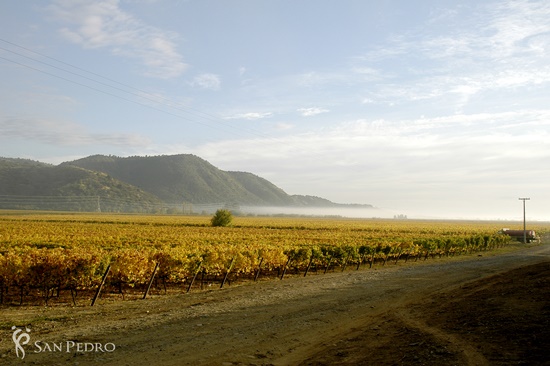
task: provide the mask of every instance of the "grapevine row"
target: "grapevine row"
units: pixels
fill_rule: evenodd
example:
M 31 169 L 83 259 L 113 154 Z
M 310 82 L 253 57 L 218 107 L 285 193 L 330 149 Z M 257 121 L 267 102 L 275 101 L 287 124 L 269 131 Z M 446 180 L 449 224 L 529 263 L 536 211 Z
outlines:
M 16 297 L 21 303 L 32 294 L 42 297 L 47 305 L 51 297 L 58 297 L 62 291 L 70 293 L 74 303 L 79 293 L 89 294 L 97 288 L 106 269 L 111 268 L 105 286 L 122 295 L 130 289 L 141 289 L 147 286 L 154 268 L 158 265 L 155 279 L 158 286 L 179 288 L 183 291 L 190 288 L 191 281 L 199 275 L 203 284 L 205 278 L 220 281 L 231 273 L 230 280 L 277 276 L 283 278 L 287 274 L 306 273 L 310 271 L 324 272 L 338 268 L 383 265 L 389 262 L 425 259 L 432 257 L 455 255 L 493 249 L 508 243 L 508 237 L 483 229 L 437 228 L 429 225 L 416 228 L 409 226 L 375 228 L 344 224 L 333 226 L 322 223 L 289 227 L 284 225 L 266 227 L 245 225 L 241 227 L 217 230 L 199 225 L 182 226 L 178 223 L 160 222 L 156 224 L 111 221 L 101 222 L 40 220 L 30 221 L 12 219 L 4 222 L 0 250 L 0 304 Z M 178 235 L 171 235 L 163 229 L 178 231 Z M 138 230 L 136 224 L 147 229 L 142 231 Z M 132 236 L 129 231 L 139 232 L 137 236 Z M 102 235 L 97 235 L 96 230 L 102 230 Z M 164 233 L 153 239 L 155 233 Z M 84 231 L 95 236 L 85 236 Z

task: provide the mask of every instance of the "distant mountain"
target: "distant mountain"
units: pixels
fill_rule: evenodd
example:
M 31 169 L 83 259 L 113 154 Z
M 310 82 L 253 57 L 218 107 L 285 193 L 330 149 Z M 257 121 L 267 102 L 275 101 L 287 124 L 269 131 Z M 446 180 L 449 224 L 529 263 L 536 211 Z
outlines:
M 228 171 L 227 174 L 245 189 L 256 197 L 260 197 L 265 204 L 278 205 L 286 206 L 287 205 L 294 205 L 298 202 L 295 200 L 280 188 L 276 186 L 272 183 L 265 179 L 248 172 L 244 172 Z
M 115 156 L 95 155 L 73 161 L 63 163 L 57 166 L 29 160 L 0 158 L 0 195 L 97 197 L 105 204 L 111 203 L 120 206 L 122 202 L 139 202 L 143 205 L 155 206 L 170 205 L 180 207 L 183 203 L 200 204 L 219 204 L 231 206 L 324 207 L 373 207 L 369 205 L 341 205 L 319 197 L 312 196 L 290 195 L 267 180 L 247 172 L 223 171 L 197 156 L 188 154 L 175 155 L 119 157 Z
M 56 166 L 35 161 L 23 159 L 0 158 L 0 197 L 0 208 L 56 209 L 95 211 L 98 206 L 97 196 L 110 205 L 109 211 L 124 210 L 128 202 L 132 202 L 134 206 L 136 202 L 146 206 L 163 204 L 161 200 L 153 195 L 131 185 L 115 179 L 103 173 L 87 170 L 76 166 L 64 165 Z
M 294 201 L 296 205 L 303 206 L 325 207 L 336 206 L 349 206 L 347 205 L 337 204 L 330 201 L 326 199 L 320 197 L 307 195 L 293 195 L 291 196 Z M 363 206 L 368 206 L 367 204 Z
M 212 203 L 223 203 L 243 205 L 296 206 L 329 206 L 335 204 L 327 200 L 311 196 L 292 196 L 265 179 L 248 172 L 240 172 L 222 171 L 203 159 L 191 154 L 176 155 L 119 157 L 114 156 L 96 155 L 74 161 L 60 164 L 66 166 L 75 166 L 94 171 L 100 171 L 152 194 L 167 202 Z
M 151 156 L 144 157 L 138 156 L 123 158 L 112 156 L 96 155 L 61 164 L 65 166 L 75 166 L 105 173 L 112 177 L 133 185 L 158 197 L 166 202 L 212 203 L 225 202 L 243 204 L 267 204 L 269 200 L 248 191 L 238 179 L 239 174 L 234 175 L 220 170 L 201 158 L 191 155 Z

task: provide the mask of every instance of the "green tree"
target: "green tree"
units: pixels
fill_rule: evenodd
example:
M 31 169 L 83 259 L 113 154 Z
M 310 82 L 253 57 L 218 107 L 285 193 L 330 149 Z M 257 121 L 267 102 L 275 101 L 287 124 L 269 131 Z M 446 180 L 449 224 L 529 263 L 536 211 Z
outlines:
M 232 213 L 228 210 L 224 209 L 218 209 L 212 218 L 211 221 L 212 226 L 224 226 L 222 227 L 230 226 L 232 221 L 233 217 Z

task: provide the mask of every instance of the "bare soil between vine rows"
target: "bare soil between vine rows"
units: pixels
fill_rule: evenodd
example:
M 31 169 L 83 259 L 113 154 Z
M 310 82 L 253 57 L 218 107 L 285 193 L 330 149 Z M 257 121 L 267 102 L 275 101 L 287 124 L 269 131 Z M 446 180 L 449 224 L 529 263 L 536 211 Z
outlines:
M 185 294 L 155 295 L 146 300 L 101 300 L 93 307 L 87 305 L 45 307 L 41 306 L 5 307 L 0 309 L 0 365 L 34 364 L 39 365 L 363 365 L 550 365 L 550 245 L 544 244 L 475 255 L 435 259 L 323 274 L 287 277 L 283 280 L 274 279 Z M 54 352 L 37 352 L 36 341 L 40 344 L 93 343 L 111 343 L 117 346 L 113 352 L 78 352 L 74 349 Z M 12 325 L 29 327 L 31 340 L 25 347 L 25 359 L 18 358 L 12 340 Z

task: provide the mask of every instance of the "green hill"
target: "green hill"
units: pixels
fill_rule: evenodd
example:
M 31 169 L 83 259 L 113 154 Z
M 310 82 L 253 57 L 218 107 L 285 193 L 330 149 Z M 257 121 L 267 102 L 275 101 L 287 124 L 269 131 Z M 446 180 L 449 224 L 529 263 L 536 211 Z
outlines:
M 325 207 L 350 206 L 337 204 L 325 199 L 313 196 L 290 195 L 267 180 L 247 172 L 222 171 L 205 160 L 190 154 L 177 155 L 121 157 L 101 155 L 96 155 L 60 164 L 56 166 L 29 160 L 0 158 L 0 195 L 5 198 L 0 200 L 0 207 L 6 208 L 6 200 L 12 199 L 16 196 L 26 197 L 25 205 L 20 202 L 19 207 L 37 206 L 41 196 L 47 196 L 43 200 L 61 202 L 62 198 L 69 201 L 80 209 L 93 210 L 99 205 L 101 209 L 112 211 L 151 210 L 160 207 L 170 207 L 181 211 L 183 203 L 237 207 L 242 206 L 278 206 Z M 372 207 L 367 204 L 361 207 Z
M 281 189 L 270 182 L 251 173 L 243 172 L 229 172 L 220 170 L 202 158 L 189 154 L 180 155 L 146 156 L 136 156 L 123 158 L 114 156 L 96 155 L 74 161 L 60 164 L 64 166 L 76 166 L 90 170 L 103 172 L 117 179 L 133 185 L 158 197 L 166 202 L 186 202 L 199 204 L 210 203 L 224 203 L 244 205 L 266 205 L 275 206 L 304 205 L 304 201 L 295 196 L 290 196 Z
M 339 205 L 325 199 L 313 196 L 289 195 L 280 188 L 265 179 L 248 172 L 238 172 L 222 171 L 202 158 L 189 154 L 176 155 L 119 157 L 114 156 L 96 155 L 70 162 L 63 163 L 64 166 L 76 166 L 90 170 L 103 172 L 117 179 L 133 185 L 160 198 L 166 202 L 174 203 L 183 201 L 196 204 L 215 203 L 260 206 L 303 206 L 326 207 Z
M 261 198 L 266 204 L 286 206 L 289 205 L 293 205 L 298 202 L 295 200 L 280 188 L 276 186 L 272 183 L 265 179 L 248 172 L 239 172 L 229 171 L 228 174 L 231 177 L 245 188 L 249 192 L 256 196 Z
M 165 202 L 216 203 L 222 203 L 229 202 L 233 203 L 258 205 L 270 203 L 269 199 L 259 196 L 245 188 L 236 175 L 220 170 L 201 158 L 191 155 L 152 156 L 142 157 L 138 156 L 123 158 L 112 156 L 96 155 L 61 164 L 65 166 L 78 166 L 89 170 L 100 171 L 120 180 L 133 185 L 158 197 Z M 272 185 L 269 190 L 278 188 Z
M 0 207 L 16 209 L 58 209 L 90 211 L 97 211 L 98 205 L 108 211 L 127 211 L 138 210 L 142 211 L 144 207 L 160 206 L 163 202 L 153 195 L 128 184 L 115 179 L 103 173 L 91 171 L 76 166 L 62 165 L 56 166 L 35 161 L 22 159 L 0 158 Z

